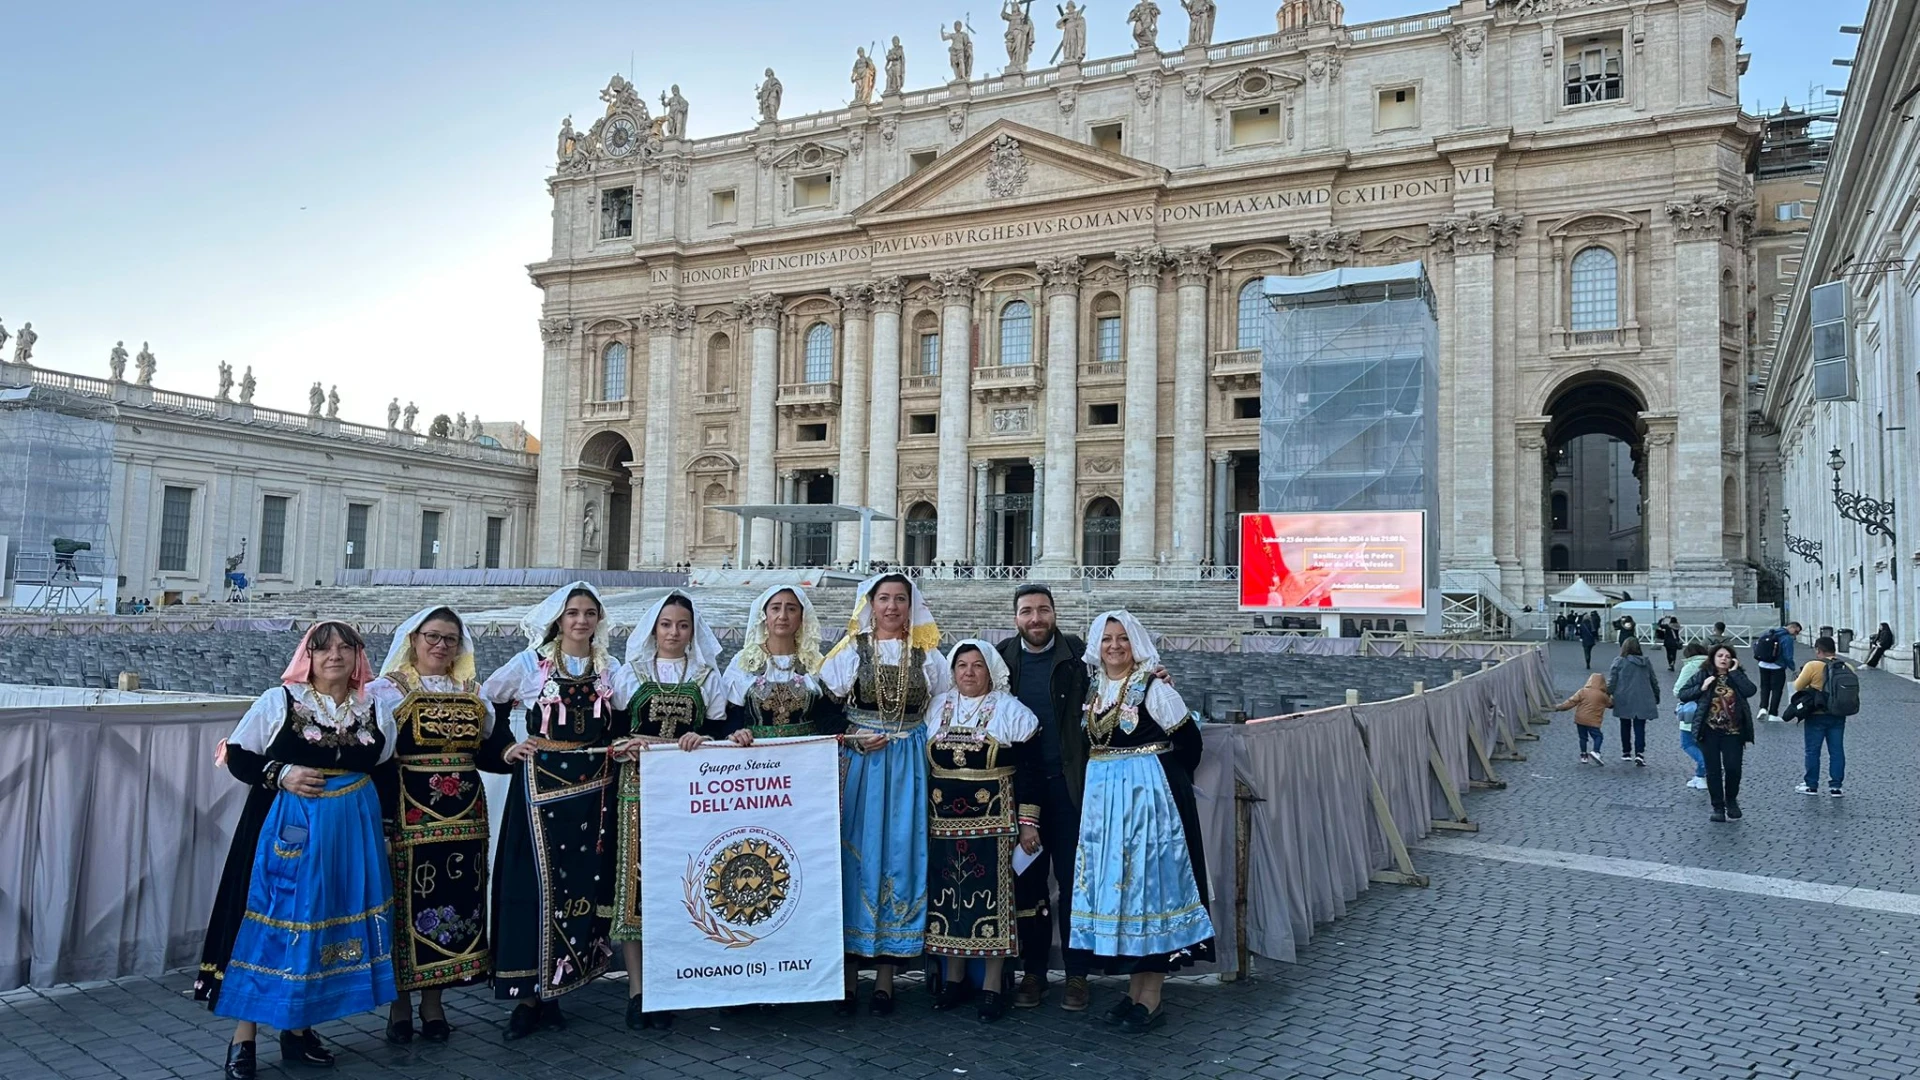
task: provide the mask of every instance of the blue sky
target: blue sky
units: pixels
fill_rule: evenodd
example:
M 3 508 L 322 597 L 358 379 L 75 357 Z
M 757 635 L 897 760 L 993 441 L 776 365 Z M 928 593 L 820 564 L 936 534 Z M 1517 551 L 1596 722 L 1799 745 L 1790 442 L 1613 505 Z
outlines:
M 908 48 L 910 88 L 933 85 L 945 69 L 935 27 L 958 12 L 880 0 L 594 4 L 341 2 L 26 4 L 8 12 L 0 71 L 0 318 L 11 332 L 30 320 L 39 336 L 37 363 L 103 377 L 114 341 L 152 341 L 162 386 L 211 395 L 218 362 L 255 367 L 261 403 L 301 409 L 313 379 L 339 384 L 345 418 L 381 424 L 389 397 L 418 401 L 424 414 L 464 412 L 538 426 L 538 297 L 523 269 L 548 249 L 550 200 L 543 189 L 561 116 L 590 122 L 609 74 L 629 72 L 651 102 L 672 81 L 690 98 L 692 132 L 699 137 L 750 127 L 754 84 L 769 64 L 783 77 L 787 117 L 844 104 L 853 48 L 898 33 Z M 1742 35 L 1753 62 L 1741 94 L 1750 107 L 1808 100 L 1810 86 L 1845 84 L 1831 62 L 1854 48 L 1836 26 L 1862 19 L 1867 0 L 1839 0 L 1811 9 L 1782 0 L 1751 0 Z M 1276 0 L 1222 0 L 1215 40 L 1270 33 Z M 1119 1 L 1092 5 L 1090 56 L 1131 51 Z M 958 4 L 980 32 L 980 71 L 993 71 L 1000 49 L 991 0 Z M 1441 8 L 1414 0 L 1347 0 L 1350 24 Z M 1185 19 L 1163 15 L 1163 45 L 1177 44 Z M 1051 54 L 1057 33 L 1043 25 L 1037 55 Z

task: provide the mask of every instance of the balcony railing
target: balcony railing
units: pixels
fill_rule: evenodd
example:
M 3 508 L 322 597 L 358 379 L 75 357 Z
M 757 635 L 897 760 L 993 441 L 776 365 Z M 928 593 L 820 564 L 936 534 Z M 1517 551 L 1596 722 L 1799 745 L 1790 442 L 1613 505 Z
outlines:
M 1638 346 L 1638 330 L 1634 327 L 1616 327 L 1600 329 L 1555 331 L 1562 351 L 1597 350 L 1617 349 Z
M 1217 376 L 1260 374 L 1262 364 L 1262 349 L 1255 348 L 1216 352 L 1213 356 L 1212 373 Z
M 1033 365 L 989 365 L 976 368 L 973 373 L 973 391 L 991 398 L 1036 389 L 1041 385 L 1040 369 Z
M 1080 365 L 1079 375 L 1082 382 L 1108 382 L 1124 380 L 1125 366 L 1123 361 L 1086 362 Z
M 916 393 L 935 392 L 939 391 L 940 377 L 937 373 L 928 375 L 917 375 L 905 377 L 902 381 L 902 393 Z
M 616 401 L 588 401 L 583 403 L 582 408 L 583 419 L 604 421 L 609 420 L 624 420 L 630 418 L 631 412 L 630 403 L 625 399 Z
M 1548 571 L 1546 575 L 1549 588 L 1559 589 L 1572 586 L 1577 579 L 1584 579 L 1587 584 L 1597 589 L 1645 589 L 1649 576 L 1647 572 L 1595 571 Z
M 826 406 L 839 404 L 840 384 L 834 381 L 820 381 L 783 384 L 779 387 L 776 403 L 777 407 Z
M 697 409 L 701 411 L 710 411 L 729 410 L 735 408 L 737 403 L 737 397 L 734 391 L 706 392 L 698 395 Z

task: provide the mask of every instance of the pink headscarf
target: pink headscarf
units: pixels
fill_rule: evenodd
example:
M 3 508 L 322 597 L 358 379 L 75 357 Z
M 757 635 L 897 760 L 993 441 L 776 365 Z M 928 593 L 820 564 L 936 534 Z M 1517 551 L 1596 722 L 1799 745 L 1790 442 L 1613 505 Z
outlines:
M 314 634 L 322 627 L 330 625 L 351 630 L 346 624 L 335 620 L 325 620 L 312 625 L 303 636 L 291 661 L 281 676 L 281 683 L 286 686 L 294 686 L 309 683 L 312 678 L 312 662 L 308 646 Z M 364 645 L 358 652 L 358 661 L 351 678 L 351 691 L 357 693 L 375 678 Z

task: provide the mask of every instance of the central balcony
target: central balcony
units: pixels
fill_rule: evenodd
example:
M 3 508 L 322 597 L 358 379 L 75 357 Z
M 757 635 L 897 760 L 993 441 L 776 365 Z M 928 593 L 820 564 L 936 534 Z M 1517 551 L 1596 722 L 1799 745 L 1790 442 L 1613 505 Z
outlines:
M 838 409 L 840 402 L 840 384 L 835 380 L 782 384 L 777 391 L 776 407 L 785 412 L 804 417 L 823 416 Z
M 1028 399 L 1034 397 L 1043 384 L 1039 368 L 1034 365 L 984 365 L 973 370 L 972 390 L 984 401 L 993 402 Z
M 1233 391 L 1257 388 L 1260 382 L 1263 359 L 1262 349 L 1255 348 L 1215 352 L 1212 357 L 1211 372 L 1213 378 L 1224 390 Z

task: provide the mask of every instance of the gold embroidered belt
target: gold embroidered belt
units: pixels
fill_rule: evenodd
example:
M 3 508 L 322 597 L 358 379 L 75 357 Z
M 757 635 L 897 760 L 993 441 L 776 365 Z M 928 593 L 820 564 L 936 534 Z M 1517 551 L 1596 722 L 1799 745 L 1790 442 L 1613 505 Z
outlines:
M 1013 776 L 1015 769 L 1010 766 L 987 769 L 943 769 L 937 766 L 932 769 L 932 775 L 936 778 L 984 781 L 1004 780 Z
M 1094 747 L 1090 753 L 1090 760 L 1096 761 L 1107 760 L 1115 760 L 1138 756 L 1157 756 L 1169 752 L 1172 748 L 1171 742 L 1161 741 L 1133 747 L 1118 748 L 1106 747 Z
M 892 734 L 908 732 L 924 727 L 924 718 L 914 717 L 889 718 L 876 711 L 852 708 L 846 710 L 849 733 L 870 734 Z
M 529 740 L 537 751 L 546 752 L 561 752 L 599 749 L 592 741 L 566 741 L 552 740 L 533 736 Z

